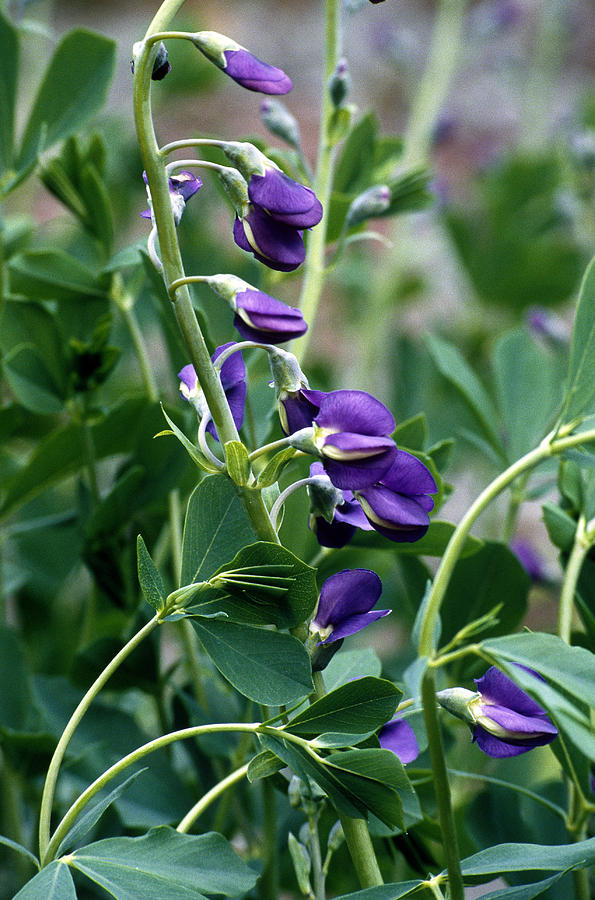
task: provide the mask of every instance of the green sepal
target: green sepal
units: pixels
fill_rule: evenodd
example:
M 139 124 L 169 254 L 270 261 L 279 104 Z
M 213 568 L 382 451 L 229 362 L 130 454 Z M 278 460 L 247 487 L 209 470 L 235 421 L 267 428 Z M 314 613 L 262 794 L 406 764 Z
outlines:
M 287 464 L 295 455 L 297 451 L 292 447 L 288 447 L 283 449 L 274 455 L 259 474 L 256 483 L 257 488 L 269 487 L 277 481 L 283 469 Z
M 251 783 L 274 774 L 284 767 L 285 763 L 270 750 L 264 750 L 252 758 L 248 766 L 247 775 L 247 779 Z
M 243 443 L 233 440 L 226 442 L 224 446 L 227 468 L 228 473 L 233 482 L 241 486 L 247 485 L 250 479 L 251 473 L 250 463 L 247 450 Z
M 164 609 L 166 596 L 162 578 L 149 553 L 143 538 L 140 534 L 137 537 L 137 567 L 139 582 L 144 596 L 148 603 L 158 612 Z
M 204 456 L 199 452 L 197 448 L 176 425 L 170 418 L 165 411 L 163 405 L 161 405 L 163 414 L 170 428 L 169 430 L 165 430 L 157 433 L 154 437 L 159 437 L 169 435 L 175 436 L 182 445 L 195 464 L 204 471 L 210 474 L 215 474 L 218 470 L 208 462 Z

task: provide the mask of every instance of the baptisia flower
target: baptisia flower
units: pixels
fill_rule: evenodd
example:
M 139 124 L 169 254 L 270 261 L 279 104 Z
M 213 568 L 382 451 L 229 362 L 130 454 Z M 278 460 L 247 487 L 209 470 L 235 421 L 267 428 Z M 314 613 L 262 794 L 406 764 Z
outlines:
M 245 401 L 247 389 L 246 384 L 246 371 L 241 352 L 239 351 L 229 356 L 223 363 L 220 370 L 220 378 L 231 412 L 236 428 L 241 428 L 243 422 Z M 182 397 L 194 406 L 200 419 L 205 415 L 210 415 L 203 392 L 199 385 L 196 372 L 192 364 L 188 364 L 177 374 L 180 381 L 179 389 Z M 210 359 L 213 363 L 228 348 L 234 346 L 234 342 L 229 342 L 218 347 Z M 218 436 L 214 425 L 211 420 L 206 427 L 210 434 L 218 441 Z
M 413 730 L 409 724 L 405 719 L 397 717 L 393 720 L 382 727 L 378 733 L 378 737 L 382 748 L 391 750 L 399 759 L 402 764 L 406 764 L 415 760 L 418 756 L 420 752 L 416 736 Z
M 353 493 L 347 490 L 341 491 L 333 486 L 321 462 L 314 462 L 310 468 L 310 477 L 314 479 L 308 487 L 310 502 L 309 525 L 321 546 L 338 549 L 346 545 L 351 539 L 357 528 L 368 530 L 373 530 L 360 505 L 355 501 Z
M 191 36 L 195 46 L 227 75 L 246 89 L 271 95 L 280 95 L 287 94 L 293 87 L 291 79 L 279 68 L 270 65 L 260 60 L 239 44 L 226 36 L 215 32 L 200 32 Z
M 182 171 L 175 175 L 169 177 L 169 189 L 172 212 L 176 227 L 182 218 L 186 203 L 202 186 L 202 180 L 191 173 L 186 171 Z M 150 208 L 140 213 L 142 218 L 152 219 L 152 209 Z M 147 194 L 151 205 L 151 199 L 147 181 L 147 177 L 145 172 L 143 172 L 143 178 L 147 187 Z
M 459 687 L 437 693 L 437 701 L 452 713 L 470 724 L 473 731 L 473 740 L 484 753 L 496 759 L 520 755 L 536 747 L 548 744 L 558 735 L 557 729 L 543 709 L 511 679 L 495 667 L 490 667 L 481 679 L 475 679 L 478 691 L 472 692 Z M 519 666 L 542 681 L 540 675 L 527 667 Z
M 429 526 L 429 512 L 433 509 L 434 501 L 430 495 L 436 493 L 437 487 L 433 477 L 425 465 L 413 455 L 403 450 L 397 450 L 391 460 L 390 467 L 376 483 L 356 490 L 355 495 L 367 519 L 374 529 L 394 542 L 413 542 L 423 537 Z
M 321 399 L 318 412 L 313 421 L 313 445 L 318 450 L 326 471 L 334 485 L 341 489 L 353 490 L 369 487 L 383 477 L 390 468 L 397 453 L 396 445 L 390 435 L 395 430 L 395 421 L 389 410 L 379 401 L 364 391 L 350 390 L 339 390 L 328 393 Z
M 300 337 L 307 331 L 307 325 L 300 310 L 289 306 L 261 291 L 236 276 L 229 274 L 206 276 L 204 279 L 214 292 L 227 302 L 235 313 L 233 324 L 244 339 L 262 343 L 277 344 Z
M 382 582 L 375 572 L 365 569 L 346 569 L 328 578 L 324 583 L 321 590 L 318 608 L 315 617 L 310 626 L 311 632 L 322 638 L 320 645 L 332 643 L 358 632 L 373 622 L 389 614 L 391 610 L 372 610 L 382 591 Z

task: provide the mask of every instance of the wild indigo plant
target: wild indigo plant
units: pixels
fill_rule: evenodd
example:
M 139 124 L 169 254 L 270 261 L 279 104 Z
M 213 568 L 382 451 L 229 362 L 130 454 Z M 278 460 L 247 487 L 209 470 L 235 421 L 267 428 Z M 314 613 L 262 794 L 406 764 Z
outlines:
M 307 355 L 328 280 L 358 246 L 385 240 L 381 220 L 427 206 L 431 135 L 462 34 L 465 0 L 438 3 L 434 48 L 404 140 L 380 135 L 372 116 L 354 117 L 338 0 L 326 0 L 324 76 L 319 148 L 314 173 L 302 150 L 298 123 L 280 101 L 264 101 L 263 120 L 292 152 L 227 136 L 199 136 L 201 96 L 194 97 L 191 134 L 157 136 L 150 93 L 167 87 L 179 40 L 194 45 L 196 66 L 213 65 L 246 91 L 285 96 L 294 86 L 287 74 L 221 33 L 169 30 L 184 0 L 164 0 L 133 52 L 133 107 L 148 202 L 145 253 L 136 246 L 115 255 L 103 143 L 77 138 L 62 114 L 66 103 L 78 128 L 100 104 L 113 52 L 100 37 L 77 31 L 57 48 L 16 152 L 13 90 L 0 126 L 1 194 L 6 196 L 39 165 L 43 182 L 79 223 L 82 251 L 26 247 L 16 221 L 1 229 L 3 302 L 0 337 L 8 397 L 0 422 L 11 442 L 0 514 L 10 520 L 7 544 L 15 559 L 26 556 L 27 540 L 50 524 L 67 532 L 60 553 L 77 553 L 76 581 L 91 584 L 77 643 L 64 623 L 52 635 L 50 675 L 65 655 L 73 677 L 34 677 L 26 659 L 45 638 L 41 627 L 24 648 L 15 633 L 35 611 L 15 564 L 2 581 L 12 590 L 6 626 L 0 633 L 0 670 L 9 686 L 0 710 L 7 853 L 18 854 L 18 900 L 72 899 L 98 889 L 117 897 L 298 897 L 353 897 L 426 896 L 463 900 L 465 885 L 510 875 L 528 898 L 556 886 L 587 900 L 595 848 L 588 817 L 595 812 L 588 769 L 595 757 L 591 723 L 595 678 L 592 585 L 595 521 L 594 445 L 595 262 L 583 277 L 571 341 L 539 346 L 527 329 L 503 334 L 492 353 L 495 391 L 489 394 L 456 347 L 433 335 L 428 351 L 453 398 L 461 394 L 477 427 L 470 440 L 497 471 L 456 525 L 436 518 L 450 489 L 443 476 L 452 441 L 429 441 L 426 415 L 400 419 L 365 385 L 337 383 Z M 552 487 L 529 482 L 535 467 L 557 464 L 560 502 L 544 501 L 543 518 L 563 566 L 556 635 L 521 629 L 530 580 L 512 551 L 520 504 Z M 508 803 L 547 809 L 558 843 L 544 846 L 536 814 L 533 833 L 489 836 L 472 807 L 477 784 L 506 793 Z M 191 215 L 207 202 L 200 173 L 221 183 L 232 208 L 224 256 L 252 279 L 218 270 L 219 254 L 198 255 L 212 271 L 186 271 L 184 235 L 211 240 L 209 215 Z M 120 354 L 108 341 L 115 311 L 144 382 L 142 397 L 122 397 L 111 376 Z M 360 301 L 370 319 L 370 356 L 378 354 L 390 325 L 379 277 Z M 481 513 L 510 487 L 510 501 L 497 542 L 470 535 Z M 202 293 L 206 285 L 229 306 L 227 339 L 215 347 Z M 3 13 L 0 34 L 6 83 L 13 88 L 20 38 Z M 524 782 L 508 767 L 530 751 L 560 783 Z M 153 353 L 136 317 L 148 294 L 160 305 Z M 172 404 L 154 369 L 162 355 L 181 395 Z M 96 100 L 62 78 L 87 64 Z M 20 460 L 27 426 L 42 441 L 26 462 Z M 53 548 L 35 544 L 33 572 Z M 368 645 L 378 635 L 386 667 Z M 65 141 L 57 158 L 46 154 L 57 141 Z M 561 360 L 566 371 L 563 397 L 559 389 Z M 428 555 L 441 560 L 433 572 L 424 561 Z M 301 277 L 300 298 L 288 286 Z M 461 860 L 462 844 L 478 851 Z M 377 15 L 363 2 L 358 15 Z

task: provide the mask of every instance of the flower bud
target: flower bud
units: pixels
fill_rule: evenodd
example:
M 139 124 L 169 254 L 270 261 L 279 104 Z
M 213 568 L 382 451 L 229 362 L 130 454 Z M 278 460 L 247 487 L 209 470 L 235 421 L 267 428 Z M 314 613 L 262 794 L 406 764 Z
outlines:
M 300 136 L 299 127 L 297 121 L 281 101 L 275 100 L 267 99 L 262 101 L 260 108 L 261 118 L 268 131 L 279 137 L 298 151 L 300 147 Z
M 391 199 L 391 191 L 388 185 L 378 185 L 370 188 L 361 194 L 353 200 L 349 208 L 346 219 L 346 223 L 349 228 L 370 218 L 379 217 L 385 214 L 390 207 Z
M 337 108 L 341 106 L 349 93 L 351 82 L 346 59 L 342 57 L 339 61 L 334 72 L 329 79 L 328 86 L 329 94 L 334 106 Z
M 270 94 L 287 94 L 292 88 L 291 79 L 280 69 L 270 65 L 260 60 L 239 44 L 226 36 L 218 33 L 205 31 L 192 35 L 192 40 L 195 46 L 209 59 L 237 83 L 249 90 Z

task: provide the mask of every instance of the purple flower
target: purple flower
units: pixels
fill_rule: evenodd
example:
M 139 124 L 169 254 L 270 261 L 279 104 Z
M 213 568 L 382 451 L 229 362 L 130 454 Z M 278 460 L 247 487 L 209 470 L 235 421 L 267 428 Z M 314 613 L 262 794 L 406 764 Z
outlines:
M 492 757 L 499 758 L 517 756 L 539 746 L 545 745 L 554 740 L 558 732 L 545 711 L 507 676 L 495 667 L 490 667 L 482 678 L 475 680 L 479 694 L 467 704 L 474 723 L 473 738 L 483 752 Z M 541 676 L 529 668 L 522 667 L 541 680 Z
M 313 191 L 309 188 L 295 181 L 278 169 L 270 167 L 266 167 L 264 175 L 252 174 L 248 183 L 248 194 L 251 202 L 262 209 L 274 220 L 291 226 L 298 229 L 303 229 L 312 227 L 319 223 L 322 217 L 322 206 Z
M 517 538 L 511 542 L 510 547 L 529 576 L 533 581 L 538 582 L 546 580 L 547 576 L 545 566 L 543 560 L 530 543 L 522 538 Z
M 391 466 L 397 452 L 396 446 L 390 435 L 395 427 L 394 418 L 388 409 L 379 401 L 366 392 L 351 390 L 338 390 L 328 394 L 320 401 L 320 409 L 314 420 L 314 442 L 321 455 L 326 470 L 333 484 L 338 488 L 352 490 L 368 487 L 381 479 Z
M 342 570 L 329 578 L 322 585 L 317 613 L 310 627 L 313 633 L 318 632 L 324 639 L 319 644 L 327 644 L 340 640 L 361 630 L 376 620 L 389 614 L 391 610 L 371 610 L 379 598 L 382 591 L 382 582 L 375 572 L 365 569 Z
M 319 413 L 321 400 L 328 395 L 323 392 L 309 389 L 306 385 L 294 391 L 282 390 L 279 396 L 279 412 L 281 426 L 285 434 L 289 435 L 312 425 L 314 418 Z
M 321 494 L 321 490 L 315 482 L 308 486 L 311 503 L 311 507 L 309 519 L 309 526 L 314 533 L 320 545 L 337 549 L 346 545 L 351 539 L 357 527 L 364 530 L 372 530 L 372 526 L 368 522 L 360 506 L 354 499 L 353 492 L 346 490 L 340 492 L 335 489 L 342 501 L 336 504 L 332 512 L 332 519 L 328 522 L 326 507 L 327 493 Z M 330 479 L 326 476 L 322 463 L 316 462 L 310 466 L 310 476 L 320 479 L 324 477 L 331 488 Z
M 291 92 L 293 85 L 291 79 L 279 68 L 270 65 L 260 60 L 244 48 L 224 50 L 225 66 L 222 70 L 235 81 L 246 89 L 271 95 L 283 95 Z
M 169 177 L 169 184 L 170 200 L 175 224 L 178 225 L 180 221 L 185 208 L 186 202 L 202 187 L 202 183 L 201 179 L 186 171 L 181 171 L 177 175 Z M 151 219 L 153 215 L 150 208 L 140 213 L 143 218 Z M 145 172 L 143 172 L 143 179 L 147 185 L 147 177 Z
M 414 731 L 406 720 L 398 717 L 385 725 L 378 733 L 378 737 L 382 748 L 391 750 L 399 759 L 402 764 L 406 764 L 413 761 L 418 757 L 420 750 Z
M 357 490 L 355 496 L 359 501 L 368 520 L 375 530 L 396 542 L 413 542 L 423 537 L 429 526 L 429 513 L 435 503 L 430 495 L 437 492 L 437 487 L 433 477 L 424 464 L 411 454 L 401 450 L 396 450 L 389 470 L 374 484 Z
M 239 332 L 245 339 L 274 344 L 298 338 L 306 332 L 308 326 L 304 320 L 300 310 L 289 306 L 263 292 L 249 288 L 236 293 L 234 301 L 235 314 L 234 325 Z
M 273 269 L 280 271 L 293 271 L 305 260 L 305 249 L 301 230 L 273 219 L 261 207 L 250 204 L 247 213 L 240 218 L 236 217 L 233 229 L 234 240 L 241 249 L 253 253 L 256 259 Z
M 239 430 L 243 422 L 245 401 L 247 388 L 245 380 L 246 372 L 242 354 L 238 351 L 227 358 L 221 367 L 220 373 L 221 383 L 228 401 L 235 425 Z M 180 392 L 183 398 L 193 404 L 200 418 L 209 413 L 203 393 L 198 383 L 196 372 L 192 364 L 188 364 L 178 374 L 180 381 Z M 234 342 L 229 342 L 218 347 L 210 359 L 214 362 L 228 347 L 234 346 Z M 210 434 L 218 441 L 218 436 L 214 425 L 211 420 L 206 427 Z

